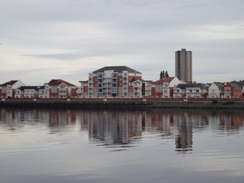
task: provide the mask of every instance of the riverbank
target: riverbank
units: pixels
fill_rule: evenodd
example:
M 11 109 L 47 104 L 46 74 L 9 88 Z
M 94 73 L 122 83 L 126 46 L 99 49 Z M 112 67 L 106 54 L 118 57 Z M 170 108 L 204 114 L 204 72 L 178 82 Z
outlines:
M 167 99 L 154 100 L 144 99 L 125 99 L 121 100 L 109 99 L 91 99 L 87 100 L 77 99 L 2 99 L 0 102 L 0 108 L 58 108 L 73 109 L 71 108 L 80 109 L 123 109 L 136 110 L 141 109 L 145 110 L 148 109 L 182 109 L 199 110 L 203 109 L 208 110 L 244 110 L 244 101 L 236 100 L 222 100 L 224 99 L 218 100 L 219 99 L 212 100 L 208 99 L 204 100 L 194 99 L 196 100 L 188 99 L 175 99 L 171 100 Z

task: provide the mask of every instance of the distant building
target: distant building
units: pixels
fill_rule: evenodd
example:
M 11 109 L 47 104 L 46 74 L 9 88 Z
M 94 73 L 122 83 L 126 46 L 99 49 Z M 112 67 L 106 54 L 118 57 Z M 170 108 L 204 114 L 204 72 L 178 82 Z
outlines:
M 154 84 L 155 92 L 152 92 L 151 96 L 156 97 L 169 98 L 173 97 L 173 88 L 179 84 L 181 84 L 181 83 L 177 77 L 168 77 L 164 78 L 154 82 L 151 83 Z
M 88 92 L 88 81 L 79 81 L 80 85 L 77 89 L 76 91 L 79 98 L 84 98 L 89 97 Z
M 219 98 L 223 97 L 224 89 L 224 83 L 221 83 L 215 82 L 211 84 L 208 89 L 208 97 L 211 98 Z
M 48 83 L 47 83 L 50 88 L 50 97 L 53 98 L 62 98 L 77 97 L 77 92 L 76 94 L 77 87 L 75 85 L 61 79 L 53 79 Z
M 199 84 L 181 84 L 177 85 L 174 89 L 174 92 L 173 97 L 176 98 L 205 98 L 208 94 L 208 86 L 206 84 L 202 84 L 198 83 Z
M 15 92 L 18 87 L 25 86 L 25 85 L 22 81 L 18 80 L 12 80 L 10 81 L 9 81 L 5 83 L 0 85 L 0 97 L 3 98 L 10 98 L 14 97 L 15 93 Z
M 225 84 L 224 89 L 224 98 L 237 98 L 242 97 L 243 93 L 242 94 L 243 89 L 243 85 L 242 83 L 234 82 L 229 82 Z
M 126 96 L 137 98 L 146 97 L 150 97 L 151 95 L 151 89 L 152 85 L 151 83 L 140 78 L 135 77 L 129 81 L 128 90 L 128 95 Z
M 49 85 L 47 84 L 42 85 L 44 86 L 22 86 L 17 89 L 16 89 L 14 97 L 17 98 L 50 98 L 50 94 Z
M 126 66 L 107 66 L 90 73 L 89 74 L 89 78 L 88 82 L 89 88 L 89 97 L 128 97 L 128 89 L 129 83 L 133 78 L 137 78 L 141 79 L 142 77 L 142 73 L 130 68 Z
M 191 82 L 192 82 L 192 52 L 190 51 L 186 51 L 186 49 L 182 49 L 175 52 L 175 76 L 180 80 Z

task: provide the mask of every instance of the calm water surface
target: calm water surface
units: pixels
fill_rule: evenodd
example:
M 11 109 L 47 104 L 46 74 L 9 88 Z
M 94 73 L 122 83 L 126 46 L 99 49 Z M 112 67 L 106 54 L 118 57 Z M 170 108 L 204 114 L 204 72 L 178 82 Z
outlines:
M 93 111 L 71 110 L 20 110 L 0 109 L 0 183 L 68 183 L 122 183 L 126 182 L 137 183 L 178 183 L 186 183 L 193 182 L 204 183 L 208 182 L 221 183 L 244 183 L 244 112 L 215 112 L 199 111 L 195 112 L 179 111 Z

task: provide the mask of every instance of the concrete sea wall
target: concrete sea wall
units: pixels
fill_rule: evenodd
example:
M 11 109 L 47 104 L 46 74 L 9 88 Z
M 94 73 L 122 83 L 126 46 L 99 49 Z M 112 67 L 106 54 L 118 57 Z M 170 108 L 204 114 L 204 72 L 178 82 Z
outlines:
M 77 99 L 0 99 L 0 108 L 62 108 L 73 109 L 71 108 L 80 109 L 120 109 L 137 110 L 144 109 L 142 110 L 153 109 L 194 109 L 198 110 L 202 109 L 211 110 L 244 110 L 244 101 L 234 100 L 188 100 L 184 99 L 184 100 L 180 99 L 176 100 L 159 100 L 137 99 L 127 99 L 119 100 L 111 99 L 113 100 L 107 99 L 91 99 L 87 100 Z

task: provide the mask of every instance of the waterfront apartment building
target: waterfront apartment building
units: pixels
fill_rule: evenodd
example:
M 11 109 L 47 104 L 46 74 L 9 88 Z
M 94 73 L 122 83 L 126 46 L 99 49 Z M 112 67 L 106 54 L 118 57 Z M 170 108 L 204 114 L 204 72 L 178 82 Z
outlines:
M 10 81 L 9 81 L 5 83 L 0 85 L 0 98 L 11 98 L 15 96 L 15 92 L 19 87 L 24 86 L 26 85 L 21 81 L 19 80 L 12 80 Z
M 48 83 L 47 83 L 50 88 L 50 98 L 72 98 L 77 97 L 77 87 L 75 85 L 61 79 L 53 79 Z
M 142 79 L 142 73 L 135 70 L 126 66 L 107 66 L 90 73 L 89 72 L 88 87 L 88 96 L 91 97 L 127 97 L 129 96 L 128 92 L 129 88 L 129 82 L 134 78 Z
M 180 80 L 191 82 L 192 82 L 192 52 L 190 51 L 185 50 L 187 49 L 183 49 L 175 52 L 175 76 Z

